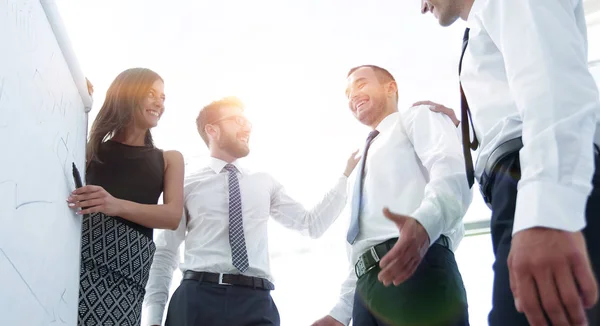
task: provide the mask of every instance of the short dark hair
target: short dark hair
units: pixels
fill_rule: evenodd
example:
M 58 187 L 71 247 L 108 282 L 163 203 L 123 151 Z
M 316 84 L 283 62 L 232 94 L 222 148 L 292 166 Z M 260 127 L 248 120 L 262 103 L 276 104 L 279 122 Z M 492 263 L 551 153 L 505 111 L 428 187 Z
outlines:
M 396 82 L 395 79 L 391 73 L 386 69 L 376 65 L 360 65 L 350 69 L 347 75 L 347 78 L 353 73 L 357 70 L 363 68 L 371 68 L 375 73 L 379 82 L 383 84 L 383 83 L 392 82 L 390 81 Z M 398 91 L 396 91 L 396 101 L 398 101 Z
M 233 107 L 238 108 L 244 110 L 244 105 L 242 101 L 238 98 L 234 96 L 229 96 L 212 102 L 201 109 L 197 118 L 196 123 L 198 131 L 201 137 L 207 146 L 209 145 L 209 141 L 208 136 L 205 131 L 205 126 L 214 122 L 221 118 L 221 114 L 220 110 L 225 107 Z

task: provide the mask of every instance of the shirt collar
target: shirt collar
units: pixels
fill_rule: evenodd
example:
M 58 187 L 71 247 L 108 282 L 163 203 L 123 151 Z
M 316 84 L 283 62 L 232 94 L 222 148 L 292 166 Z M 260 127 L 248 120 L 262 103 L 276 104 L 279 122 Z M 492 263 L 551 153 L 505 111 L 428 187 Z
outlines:
M 401 113 L 397 112 L 394 112 L 385 117 L 379 124 L 375 129 L 381 133 L 384 133 L 389 130 L 393 127 L 395 121 L 397 121 L 398 115 Z
M 228 163 L 220 159 L 214 157 L 210 157 L 209 160 L 209 167 L 217 174 L 221 173 L 223 169 Z M 231 163 L 231 164 L 235 166 L 241 174 L 242 170 L 242 169 L 238 161 L 237 160 Z
M 486 0 L 474 0 L 471 9 L 467 18 L 467 24 L 468 24 L 473 20 L 475 16 L 481 9 L 483 5 Z

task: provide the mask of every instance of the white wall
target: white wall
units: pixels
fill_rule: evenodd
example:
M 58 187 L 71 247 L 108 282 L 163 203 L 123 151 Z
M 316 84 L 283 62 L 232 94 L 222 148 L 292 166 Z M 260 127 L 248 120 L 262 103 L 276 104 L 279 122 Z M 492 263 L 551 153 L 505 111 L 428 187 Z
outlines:
M 76 325 L 79 278 L 80 220 L 66 205 L 66 198 L 74 188 L 71 166 L 73 161 L 80 167 L 83 174 L 87 121 L 86 107 L 91 107 L 91 99 L 87 94 L 85 82 L 70 49 L 52 1 L 20 0 L 6 0 L 0 2 L 0 105 L 0 325 Z

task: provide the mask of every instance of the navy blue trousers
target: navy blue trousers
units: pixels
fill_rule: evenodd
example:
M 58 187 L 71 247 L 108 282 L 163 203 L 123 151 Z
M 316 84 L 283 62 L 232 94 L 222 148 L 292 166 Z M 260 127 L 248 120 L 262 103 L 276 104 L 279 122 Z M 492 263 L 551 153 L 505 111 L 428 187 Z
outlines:
M 525 326 L 529 325 L 525 316 L 517 311 L 514 305 L 514 299 L 510 287 L 507 260 L 510 251 L 517 192 L 517 184 L 521 177 L 519 157 L 516 153 L 509 156 L 500 163 L 495 175 L 491 188 L 492 207 L 491 228 L 491 233 L 495 258 L 495 262 L 493 267 L 494 273 L 493 298 L 492 302 L 493 306 L 488 318 L 489 326 Z M 600 265 L 600 169 L 598 169 L 600 158 L 596 155 L 596 169 L 593 179 L 593 190 L 587 202 L 586 213 L 587 226 L 583 231 L 593 268 L 597 279 L 599 279 Z M 589 325 L 600 325 L 600 305 L 597 305 L 587 312 Z
M 204 283 L 194 280 L 183 280 L 171 299 L 167 314 L 166 326 L 201 326 L 280 326 L 280 318 L 277 308 L 268 290 L 257 289 L 246 287 Z
M 377 266 L 358 280 L 354 298 L 353 313 L 353 325 L 362 326 L 469 326 L 467 297 L 460 273 L 457 266 L 453 252 L 439 244 L 434 244 L 429 249 L 415 272 L 408 280 L 397 286 L 391 285 L 387 288 L 376 278 L 381 269 Z

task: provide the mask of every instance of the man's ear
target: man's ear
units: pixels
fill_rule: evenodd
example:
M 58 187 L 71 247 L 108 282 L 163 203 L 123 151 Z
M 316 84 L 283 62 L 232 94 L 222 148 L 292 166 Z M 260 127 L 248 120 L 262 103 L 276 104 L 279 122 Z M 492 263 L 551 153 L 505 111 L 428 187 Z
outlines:
M 208 136 L 210 138 L 215 138 L 217 137 L 219 133 L 219 129 L 215 126 L 210 124 L 206 124 L 208 125 L 205 125 L 205 132 Z
M 397 92 L 398 94 L 398 87 L 396 82 L 394 81 L 390 81 L 387 86 L 386 90 L 386 94 L 391 97 L 394 97 L 395 99 Z

